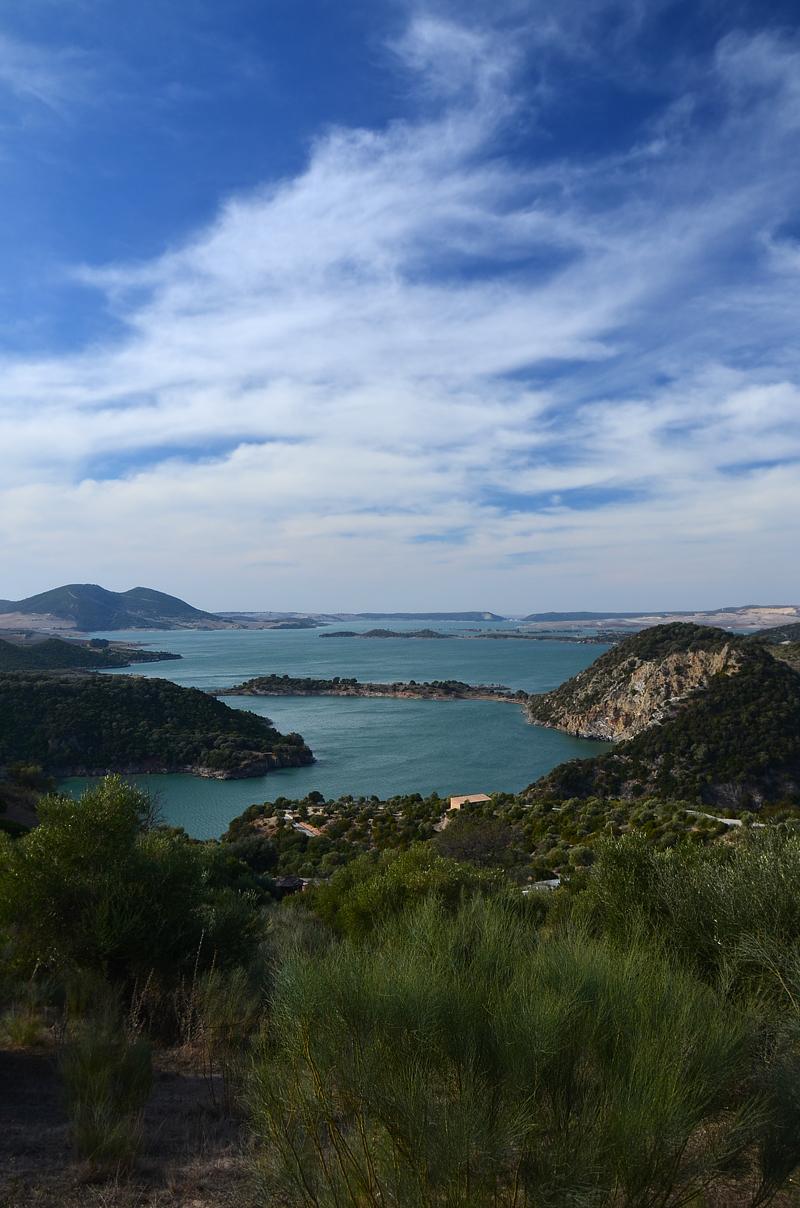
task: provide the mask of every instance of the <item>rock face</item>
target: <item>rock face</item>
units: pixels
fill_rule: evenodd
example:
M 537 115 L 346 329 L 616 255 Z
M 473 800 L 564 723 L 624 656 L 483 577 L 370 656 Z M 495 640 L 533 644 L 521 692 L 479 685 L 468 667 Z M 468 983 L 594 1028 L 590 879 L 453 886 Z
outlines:
M 720 630 L 678 623 L 657 627 L 631 637 L 604 655 L 588 668 L 552 692 L 530 698 L 526 706 L 527 716 L 533 723 L 563 730 L 575 736 L 614 741 L 628 740 L 674 716 L 682 704 L 704 689 L 715 676 L 737 674 L 747 656 L 742 639 Z
M 598 757 L 571 760 L 559 766 L 528 788 L 531 795 L 548 799 L 597 798 L 643 799 L 651 796 L 674 802 L 712 806 L 717 813 L 759 809 L 766 805 L 795 808 L 800 802 L 800 674 L 771 653 L 774 648 L 720 631 L 699 642 L 690 634 L 691 627 L 681 625 L 641 634 L 601 657 L 588 672 L 594 673 L 595 697 L 586 672 L 553 693 L 530 702 L 533 720 L 606 734 L 635 733 Z

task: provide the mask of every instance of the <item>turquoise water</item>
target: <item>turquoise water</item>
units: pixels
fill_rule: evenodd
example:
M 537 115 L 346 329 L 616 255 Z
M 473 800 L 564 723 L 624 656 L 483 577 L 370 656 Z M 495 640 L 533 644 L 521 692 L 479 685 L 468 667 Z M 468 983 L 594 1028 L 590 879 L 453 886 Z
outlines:
M 527 724 L 520 708 L 510 702 L 437 701 L 345 698 L 222 698 L 233 707 L 244 707 L 271 718 L 279 730 L 301 732 L 317 757 L 314 766 L 272 772 L 266 777 L 235 781 L 212 781 L 186 775 L 141 776 L 131 778 L 158 796 L 165 820 L 200 838 L 219 836 L 231 819 L 253 802 L 270 801 L 279 796 L 302 797 L 314 788 L 330 798 L 345 793 L 385 796 L 408 792 L 448 794 L 519 790 L 565 759 L 591 756 L 607 746 Z M 500 683 L 529 691 L 546 691 L 590 664 L 605 648 L 553 642 L 320 638 L 321 629 L 292 631 L 187 631 L 96 635 L 141 642 L 183 655 L 182 661 L 142 665 L 115 673 L 164 677 L 182 685 L 219 689 L 261 673 L 321 676 L 354 675 L 363 681 L 458 678 L 472 683 Z M 468 626 L 436 624 L 438 631 L 468 632 Z M 70 791 L 78 791 L 88 782 L 78 778 L 65 782 Z M 346 629 L 368 629 L 375 623 L 346 623 Z M 392 629 L 413 629 L 417 625 L 391 622 Z

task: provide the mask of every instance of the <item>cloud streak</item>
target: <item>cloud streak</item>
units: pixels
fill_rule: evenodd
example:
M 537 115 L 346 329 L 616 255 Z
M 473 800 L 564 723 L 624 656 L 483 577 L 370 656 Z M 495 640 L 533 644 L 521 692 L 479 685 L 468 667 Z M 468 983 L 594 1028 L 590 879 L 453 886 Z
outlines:
M 209 607 L 449 607 L 459 602 L 500 608 L 706 605 L 760 596 L 800 597 L 798 576 L 782 555 L 796 541 L 800 499 L 800 396 L 796 332 L 797 246 L 785 229 L 797 197 L 800 59 L 795 46 L 771 36 L 732 34 L 721 41 L 703 73 L 688 67 L 680 86 L 626 147 L 598 155 L 500 155 L 503 139 L 536 97 L 538 131 L 562 100 L 552 78 L 546 101 L 520 53 L 497 29 L 420 11 L 391 49 L 412 79 L 422 115 L 378 130 L 334 129 L 318 137 L 302 174 L 228 200 L 210 226 L 153 262 L 79 271 L 81 281 L 104 294 L 124 334 L 66 357 L 6 360 L 0 368 L 0 531 L 21 592 L 79 576 L 125 586 L 132 577 L 187 594 Z M 571 46 L 554 30 L 559 55 L 591 53 L 583 36 Z

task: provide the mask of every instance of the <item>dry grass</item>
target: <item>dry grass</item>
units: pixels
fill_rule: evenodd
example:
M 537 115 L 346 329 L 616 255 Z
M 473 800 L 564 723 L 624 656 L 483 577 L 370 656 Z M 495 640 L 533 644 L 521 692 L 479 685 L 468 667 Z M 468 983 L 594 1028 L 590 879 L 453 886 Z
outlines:
M 253 1203 L 247 1179 L 242 1125 L 213 1106 L 222 1100 L 221 1084 L 211 1085 L 202 1070 L 195 1067 L 192 1054 L 165 1051 L 155 1055 L 153 1091 L 144 1113 L 142 1150 L 129 1175 L 103 1178 L 86 1164 L 75 1160 L 55 1051 L 49 1050 L 0 1050 L 0 1080 L 5 1092 L 0 1101 L 0 1208 L 167 1208 L 249 1208 Z

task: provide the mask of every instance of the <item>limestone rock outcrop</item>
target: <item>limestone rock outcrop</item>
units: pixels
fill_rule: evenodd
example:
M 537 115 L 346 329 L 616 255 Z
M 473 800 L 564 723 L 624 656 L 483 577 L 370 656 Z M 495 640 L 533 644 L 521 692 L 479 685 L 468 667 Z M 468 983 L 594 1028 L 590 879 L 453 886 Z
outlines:
M 617 741 L 630 739 L 673 716 L 682 704 L 707 687 L 713 676 L 737 674 L 746 655 L 742 639 L 719 630 L 677 623 L 652 629 L 631 637 L 554 691 L 529 698 L 526 709 L 529 720 L 535 724 L 556 728 L 580 737 Z

